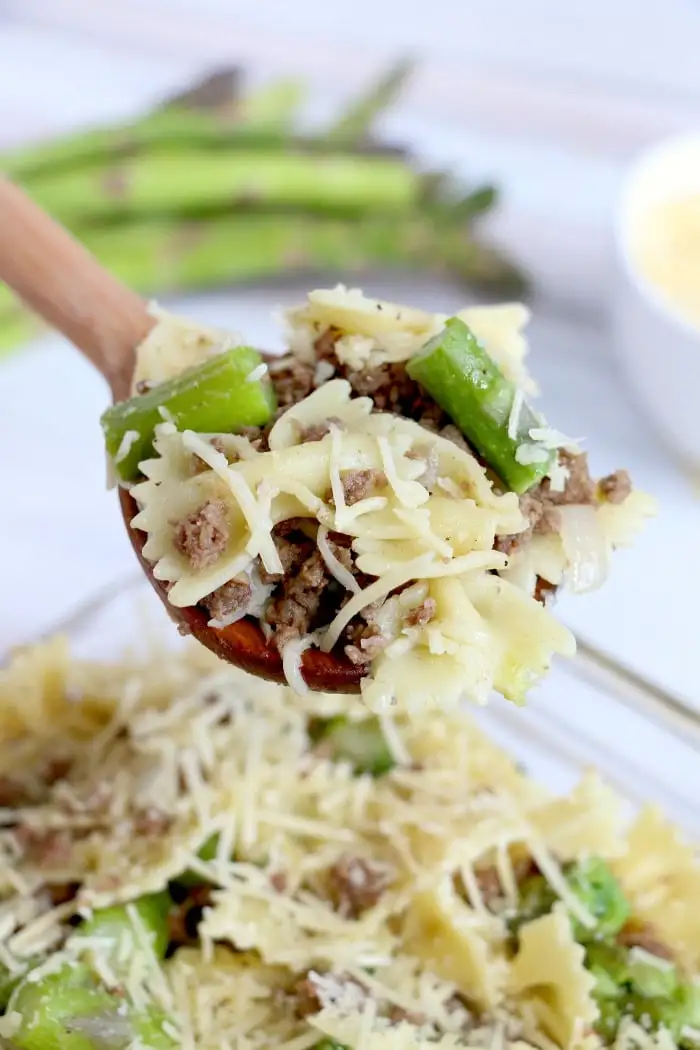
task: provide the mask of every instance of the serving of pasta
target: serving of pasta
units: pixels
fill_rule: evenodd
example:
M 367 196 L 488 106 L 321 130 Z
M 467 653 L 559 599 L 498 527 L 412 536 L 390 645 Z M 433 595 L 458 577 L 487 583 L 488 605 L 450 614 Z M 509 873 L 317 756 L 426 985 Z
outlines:
M 390 712 L 371 714 L 360 696 L 296 695 L 290 689 L 247 676 L 190 642 L 175 652 L 106 663 L 76 661 L 61 638 L 18 652 L 0 677 L 0 1043 L 14 1050 L 410 1050 L 599 1048 L 689 1050 L 700 1044 L 700 866 L 692 848 L 655 808 L 646 808 L 630 822 L 621 799 L 592 771 L 566 797 L 553 796 L 524 773 L 459 710 L 436 712 L 399 704 Z
M 573 636 L 551 614 L 551 600 L 562 585 L 583 594 L 604 582 L 612 549 L 628 544 L 654 506 L 622 469 L 594 481 L 580 446 L 552 428 L 527 404 L 536 389 L 524 366 L 526 309 L 518 305 L 467 308 L 452 318 L 367 298 L 360 291 L 312 291 L 306 303 L 286 314 L 287 354 L 265 359 L 238 340 L 163 315 L 138 351 L 133 398 L 107 411 L 102 421 L 114 469 L 139 506 L 131 526 L 146 535 L 143 553 L 173 607 L 206 609 L 211 630 L 223 632 L 242 617 L 253 618 L 281 654 L 287 680 L 297 693 L 304 693 L 303 653 L 314 646 L 362 668 L 362 699 L 377 714 L 393 705 L 454 707 L 463 696 L 483 703 L 493 689 L 519 704 L 558 654 L 573 655 Z

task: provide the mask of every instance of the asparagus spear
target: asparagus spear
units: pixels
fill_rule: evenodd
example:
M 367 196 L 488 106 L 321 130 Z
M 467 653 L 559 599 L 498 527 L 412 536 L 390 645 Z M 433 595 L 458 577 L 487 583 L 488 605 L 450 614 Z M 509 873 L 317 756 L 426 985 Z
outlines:
M 326 750 L 331 760 L 349 762 L 357 774 L 368 773 L 375 777 L 385 775 L 395 766 L 395 760 L 384 737 L 379 720 L 375 717 L 370 717 L 360 721 L 354 721 L 342 716 L 337 716 L 327 720 L 319 720 L 309 726 L 309 734 L 316 744 L 320 744 Z
M 234 432 L 244 426 L 265 424 L 270 418 L 276 406 L 272 387 L 268 380 L 252 379 L 252 374 L 262 363 L 261 355 L 251 347 L 238 346 L 216 356 L 143 394 L 112 406 L 103 413 L 101 420 L 107 450 L 121 479 L 129 482 L 137 476 L 139 463 L 150 455 L 155 426 L 163 420 L 163 411 L 181 427 L 205 433 Z
M 268 141 L 280 140 L 289 134 L 290 124 L 303 94 L 303 89 L 299 81 L 285 80 L 275 81 L 240 101 L 231 95 L 227 102 L 215 82 L 220 73 L 196 85 L 130 125 L 117 125 L 88 130 L 14 151 L 0 158 L 0 165 L 6 174 L 15 180 L 24 181 L 99 161 L 103 163 L 111 158 L 118 158 L 147 146 L 164 146 L 182 144 L 205 146 L 244 143 L 261 138 Z M 220 94 L 217 104 L 208 106 L 202 104 L 213 85 Z
M 423 386 L 451 418 L 493 469 L 514 492 L 522 493 L 531 487 L 551 469 L 555 453 L 530 438 L 531 432 L 542 426 L 542 422 L 523 401 L 514 384 L 506 378 L 463 321 L 458 318 L 451 318 L 442 332 L 428 342 L 423 349 L 410 360 L 407 366 L 408 374 Z
M 101 166 L 90 166 L 36 179 L 30 189 L 35 200 L 55 217 L 69 226 L 104 219 L 166 215 L 198 214 L 204 210 L 240 208 L 300 208 L 323 212 L 372 212 L 401 214 L 419 203 L 421 189 L 420 178 L 401 159 L 385 156 L 341 154 L 312 154 L 289 150 L 254 150 L 203 152 L 194 148 L 179 147 L 166 153 L 148 152 L 129 158 L 109 172 Z
M 367 92 L 352 102 L 348 108 L 328 130 L 323 137 L 329 142 L 338 141 L 348 143 L 361 141 L 367 134 L 377 116 L 395 102 L 413 72 L 414 64 L 412 60 L 405 59 L 396 64 Z
M 479 287 L 491 293 L 518 294 L 524 289 L 521 274 L 495 250 L 474 240 L 467 229 L 438 230 L 428 215 L 414 213 L 396 221 L 377 217 L 361 221 L 294 215 L 232 215 L 200 221 L 149 221 L 77 231 L 79 236 L 108 269 L 139 292 L 163 294 L 274 277 L 281 274 L 335 271 L 345 276 L 366 270 L 384 268 L 414 268 L 450 276 L 470 287 Z M 14 301 L 8 289 L 0 285 L 0 354 L 39 334 L 37 322 Z

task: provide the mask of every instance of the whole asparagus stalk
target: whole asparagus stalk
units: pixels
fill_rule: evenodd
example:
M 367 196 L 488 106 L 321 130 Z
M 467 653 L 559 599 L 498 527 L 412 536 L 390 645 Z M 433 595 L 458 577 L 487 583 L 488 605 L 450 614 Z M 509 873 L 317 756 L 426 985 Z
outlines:
M 303 96 L 303 86 L 296 80 L 277 80 L 240 100 L 232 95 L 225 101 L 219 84 L 217 95 L 207 91 L 221 74 L 216 74 L 129 125 L 120 125 L 97 128 L 15 151 L 0 157 L 0 166 L 9 177 L 22 182 L 96 162 L 109 163 L 109 159 L 127 156 L 145 147 L 167 147 L 180 144 L 210 146 L 245 144 L 252 141 L 279 142 L 289 135 L 292 122 Z M 217 105 L 204 105 L 208 98 Z
M 97 221 L 163 215 L 190 215 L 218 209 L 227 211 L 234 208 L 297 208 L 323 212 L 346 212 L 356 214 L 364 212 L 404 212 L 417 205 L 422 193 L 421 179 L 401 158 L 345 153 L 322 155 L 289 150 L 203 151 L 181 147 L 165 153 L 147 151 L 106 170 L 101 166 L 88 166 L 33 180 L 31 191 L 33 198 L 56 218 L 70 227 Z
M 238 70 L 226 69 L 210 74 L 171 98 L 130 125 L 101 127 L 22 149 L 0 157 L 0 168 L 13 179 L 23 182 L 64 169 L 131 155 L 146 147 L 167 147 L 180 145 L 235 148 L 253 143 L 265 146 L 283 143 L 292 137 L 292 125 L 304 96 L 304 87 L 297 79 L 279 79 L 241 97 Z M 411 71 L 411 64 L 401 61 L 350 104 L 334 125 L 320 136 L 321 141 L 346 145 L 364 142 L 375 118 L 397 98 Z
M 437 228 L 428 214 L 414 213 L 400 221 L 380 217 L 354 220 L 294 215 L 232 215 L 191 222 L 151 221 L 83 230 L 82 238 L 87 246 L 111 272 L 142 294 L 165 294 L 257 280 L 288 274 L 333 271 L 345 276 L 377 268 L 421 269 L 454 277 L 466 285 L 501 294 L 514 294 L 523 290 L 522 275 L 498 253 L 474 240 L 466 227 L 448 232 Z M 8 290 L 0 286 L 0 350 L 36 333 L 36 324 L 15 305 Z

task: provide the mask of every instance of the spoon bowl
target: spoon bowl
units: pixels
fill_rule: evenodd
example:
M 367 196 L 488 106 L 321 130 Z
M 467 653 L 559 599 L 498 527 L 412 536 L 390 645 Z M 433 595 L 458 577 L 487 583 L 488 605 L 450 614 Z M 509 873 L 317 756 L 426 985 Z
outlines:
M 217 656 L 251 674 L 282 684 L 286 683 L 281 657 L 277 649 L 266 639 L 258 622 L 251 617 L 245 617 L 224 628 L 215 628 L 208 625 L 208 614 L 197 606 L 182 608 L 170 604 L 166 585 L 154 577 L 153 566 L 143 557 L 143 548 L 146 538 L 145 534 L 130 525 L 139 508 L 128 490 L 119 488 L 119 497 L 122 513 L 132 547 L 148 580 L 181 633 L 190 634 Z M 301 673 L 310 690 L 334 693 L 359 693 L 362 669 L 348 660 L 314 649 L 308 649 L 302 655 Z

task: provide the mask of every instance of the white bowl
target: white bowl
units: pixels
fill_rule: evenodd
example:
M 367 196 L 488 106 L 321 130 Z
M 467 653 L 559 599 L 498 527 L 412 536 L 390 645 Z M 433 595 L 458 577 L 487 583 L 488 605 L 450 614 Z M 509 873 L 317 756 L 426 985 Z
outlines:
M 630 383 L 659 433 L 689 466 L 700 466 L 700 331 L 682 316 L 643 275 L 632 251 L 631 236 L 651 208 L 663 201 L 700 192 L 700 131 L 666 140 L 641 156 L 625 179 L 618 208 L 615 233 L 617 268 L 612 307 L 615 345 Z

